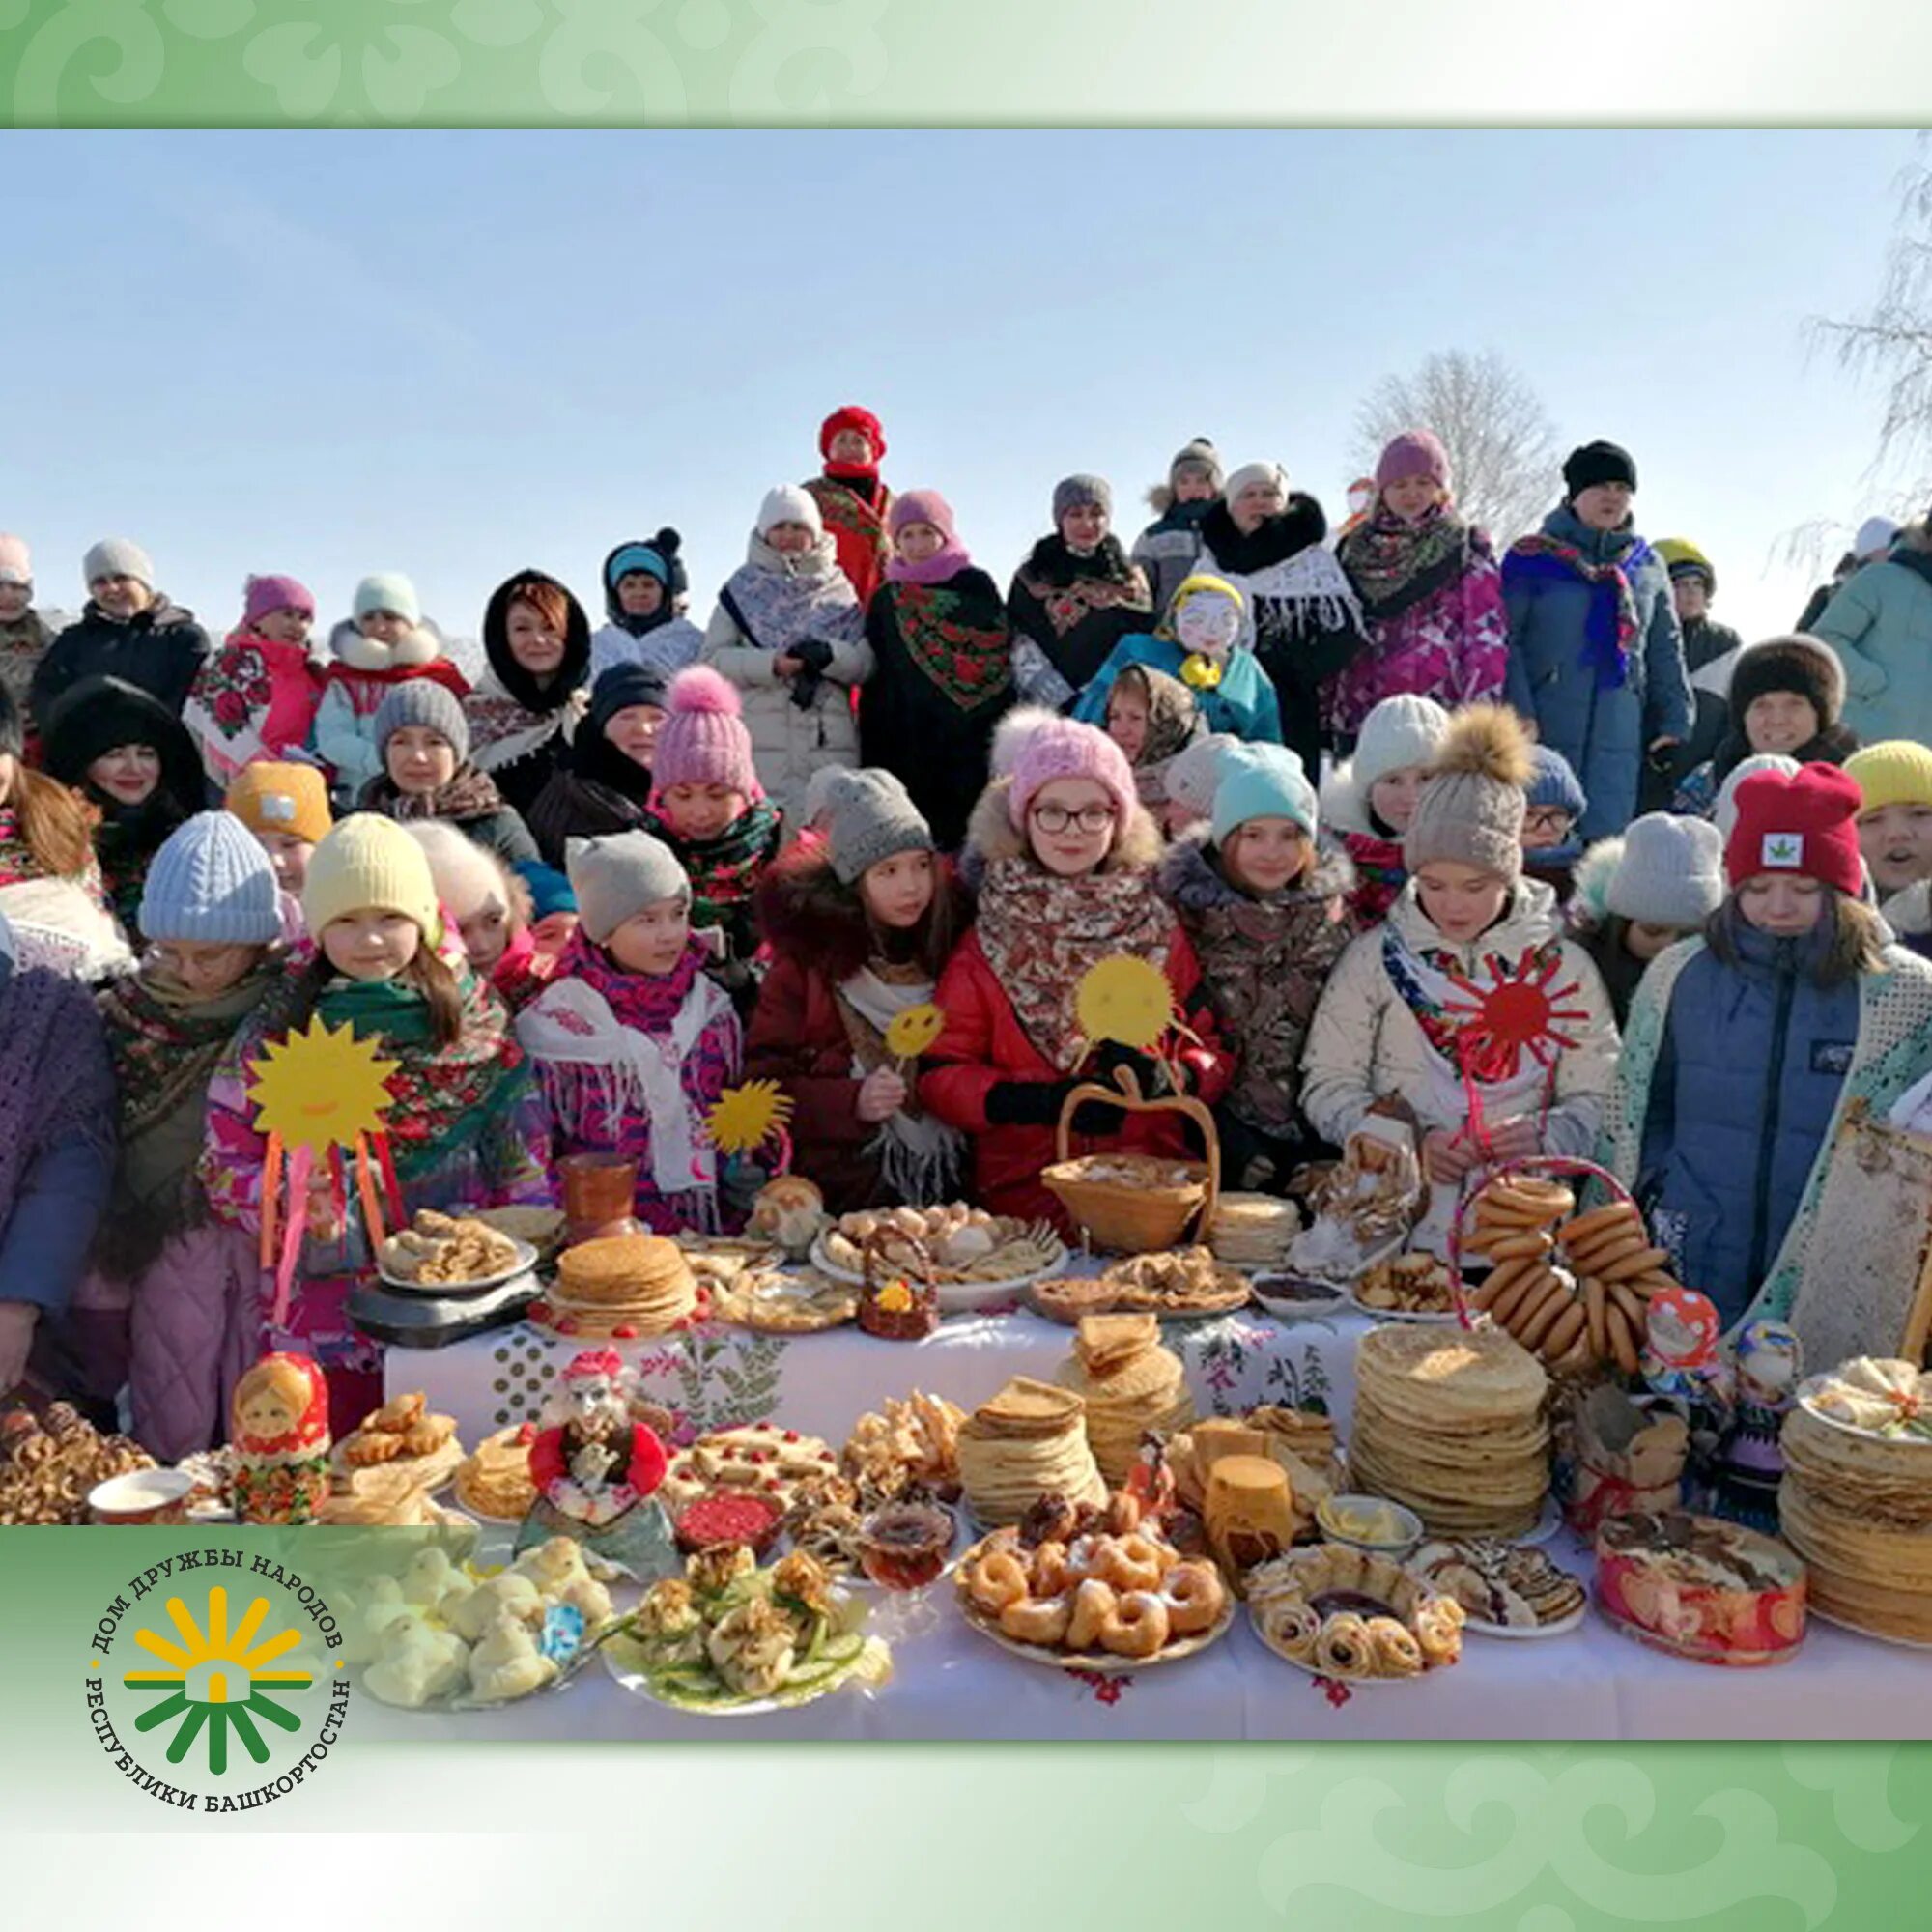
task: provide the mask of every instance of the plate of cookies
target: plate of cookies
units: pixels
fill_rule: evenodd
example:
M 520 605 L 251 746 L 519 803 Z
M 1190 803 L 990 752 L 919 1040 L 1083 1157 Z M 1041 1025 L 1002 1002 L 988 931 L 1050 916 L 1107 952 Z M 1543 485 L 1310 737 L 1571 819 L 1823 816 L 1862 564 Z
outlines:
M 1248 1615 L 1256 1634 L 1275 1655 L 1308 1672 L 1351 1684 L 1399 1682 L 1458 1662 L 1466 1612 L 1454 1596 L 1434 1590 L 1389 1556 L 1332 1542 L 1289 1553 L 1257 1567 L 1246 1578 Z
M 536 1247 L 477 1217 L 454 1217 L 430 1209 L 418 1211 L 412 1225 L 384 1240 L 379 1251 L 379 1272 L 385 1286 L 418 1293 L 436 1295 L 477 1293 L 502 1285 L 532 1268 L 539 1257 Z
M 961 1555 L 952 1576 L 961 1615 L 979 1634 L 1023 1660 L 1062 1669 L 1114 1675 L 1175 1662 L 1202 1652 L 1224 1636 L 1235 1616 L 1236 1599 L 1211 1560 L 1183 1558 L 1152 1523 L 1138 1520 L 1138 1504 L 1117 1492 L 1103 1510 L 1077 1511 L 1059 1497 L 1042 1498 L 1042 1507 L 1060 1506 L 1065 1523 L 1041 1522 L 1037 1514 L 981 1538 Z
M 1446 1324 L 1458 1321 L 1448 1265 L 1441 1258 L 1426 1253 L 1410 1253 L 1385 1261 L 1367 1270 L 1350 1288 L 1348 1300 L 1357 1311 L 1378 1321 Z
M 1465 1629 L 1473 1634 L 1508 1639 L 1534 1639 L 1568 1634 L 1584 1621 L 1588 1596 L 1581 1581 L 1540 1549 L 1491 1539 L 1427 1541 L 1409 1554 L 1405 1567 L 1430 1589 L 1455 1598 L 1465 1611 Z

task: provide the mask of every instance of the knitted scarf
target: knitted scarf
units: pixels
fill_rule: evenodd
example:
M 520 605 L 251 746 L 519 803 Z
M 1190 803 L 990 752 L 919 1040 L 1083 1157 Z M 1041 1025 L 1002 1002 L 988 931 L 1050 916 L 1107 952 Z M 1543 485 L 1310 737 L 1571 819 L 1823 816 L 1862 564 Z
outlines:
M 503 799 L 493 778 L 468 761 L 459 767 L 448 783 L 428 794 L 403 793 L 386 773 L 378 775 L 364 786 L 357 802 L 361 808 L 399 821 L 441 819 L 460 825 L 484 818 L 503 810 Z
M 398 1065 L 386 1083 L 393 1101 L 384 1121 L 399 1178 L 405 1182 L 445 1161 L 453 1151 L 476 1144 L 517 1102 L 524 1084 L 522 1052 L 510 1033 L 506 1012 L 483 981 L 466 967 L 457 975 L 463 1005 L 459 1040 L 445 1048 L 433 1041 L 428 1006 L 421 993 L 393 981 L 332 980 L 322 992 L 315 1010 L 329 1027 L 349 1023 L 357 1038 L 376 1037 Z
M 1642 538 L 1634 538 L 1619 558 L 1599 563 L 1586 558 L 1577 546 L 1538 532 L 1520 538 L 1505 555 L 1502 570 L 1505 591 L 1514 585 L 1535 586 L 1579 579 L 1591 589 L 1580 662 L 1595 672 L 1597 689 L 1618 689 L 1627 683 L 1630 657 L 1639 626 L 1631 578 L 1654 555 Z
M 989 580 L 980 575 L 964 590 L 952 587 L 947 581 L 968 566 L 962 552 L 941 552 L 930 564 L 955 554 L 958 563 L 938 577 L 910 575 L 925 566 L 907 566 L 903 576 L 895 559 L 883 591 L 887 611 L 914 666 L 959 710 L 970 713 L 1004 699 L 1011 686 L 1011 637 L 1003 601 Z
M 152 1263 L 169 1236 L 200 1220 L 202 1202 L 192 1180 L 204 1140 L 207 1089 L 227 1043 L 284 976 L 281 959 L 270 955 L 226 992 L 202 999 L 153 968 L 110 981 L 96 997 L 106 1036 L 119 1101 L 119 1151 L 113 1199 L 96 1243 L 95 1264 L 116 1279 L 131 1279 Z
M 781 820 L 778 810 L 765 800 L 751 806 L 719 836 L 703 842 L 684 839 L 659 817 L 646 811 L 642 817 L 643 828 L 671 847 L 690 876 L 694 895 L 691 917 L 695 928 L 722 925 L 750 901 L 760 871 L 777 845 Z
M 866 1151 L 877 1162 L 884 1184 L 896 1200 L 910 1206 L 937 1205 L 954 1198 L 965 1169 L 965 1136 L 919 1109 L 916 1095 L 909 1095 L 906 1105 L 884 1120 Z M 886 1048 L 885 1035 L 896 1014 L 931 999 L 935 985 L 930 974 L 918 964 L 895 965 L 876 958 L 838 983 L 835 1000 L 853 1053 L 855 1080 L 888 1065 L 899 1065 Z M 909 1088 L 917 1079 L 908 1071 Z
M 892 582 L 918 585 L 934 585 L 942 583 L 971 565 L 972 560 L 967 549 L 954 538 L 945 543 L 939 551 L 923 559 L 909 560 L 895 553 L 886 565 L 885 578 Z
M 21 967 L 0 957 L 0 1230 L 10 1223 L 23 1179 L 41 1151 L 75 1138 L 102 1151 L 111 1148 L 114 1094 L 104 1071 L 94 1075 L 99 1023 L 85 991 L 71 980 L 46 969 Z
M 1077 985 L 1088 969 L 1115 952 L 1136 954 L 1164 969 L 1178 927 L 1148 874 L 1134 871 L 1094 873 L 1070 878 L 1049 873 L 1025 857 L 995 859 L 985 869 L 976 928 L 984 956 L 1032 1043 L 1058 1071 L 1067 1074 L 1084 1060 L 1092 1044 L 1080 1031 L 1076 1010 Z
M 1344 537 L 1337 548 L 1338 558 L 1361 599 L 1365 617 L 1385 622 L 1432 594 L 1463 566 L 1470 534 L 1469 526 L 1452 511 L 1439 504 L 1413 524 L 1381 509 Z

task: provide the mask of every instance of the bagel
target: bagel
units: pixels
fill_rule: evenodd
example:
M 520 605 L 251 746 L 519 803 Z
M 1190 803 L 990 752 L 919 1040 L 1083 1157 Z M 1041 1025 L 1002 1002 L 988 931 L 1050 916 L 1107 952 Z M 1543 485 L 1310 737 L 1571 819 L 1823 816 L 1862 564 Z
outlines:
M 1586 1240 L 1565 1245 L 1565 1252 L 1576 1265 L 1596 1272 L 1608 1264 L 1642 1250 L 1648 1237 L 1640 1225 L 1614 1229 Z
M 1560 1280 L 1552 1275 L 1553 1293 L 1547 1294 L 1536 1303 L 1529 1317 L 1516 1332 L 1518 1340 L 1524 1349 L 1532 1352 L 1538 1352 L 1559 1320 L 1573 1303 L 1570 1293 Z
M 1610 1353 L 1605 1318 L 1606 1298 L 1603 1284 L 1594 1276 L 1584 1278 L 1582 1285 L 1584 1294 L 1589 1346 L 1594 1359 L 1600 1361 L 1607 1359 Z
M 1066 1639 L 1071 1614 L 1071 1602 L 1066 1594 L 1044 1599 L 1024 1598 L 1007 1605 L 999 1614 L 998 1621 L 1003 1633 L 1018 1641 L 1052 1648 L 1060 1646 Z
M 1074 1593 L 1065 1641 L 1073 1651 L 1089 1651 L 1100 1642 L 1103 1629 L 1118 1612 L 1119 1596 L 1110 1585 L 1096 1578 L 1089 1578 L 1080 1583 Z
M 968 1595 L 976 1605 L 987 1614 L 996 1616 L 1030 1594 L 1027 1570 L 1018 1557 L 1009 1550 L 1000 1549 L 981 1556 L 974 1562 L 968 1574 L 967 1582 Z
M 1570 1351 L 1579 1337 L 1586 1333 L 1587 1314 L 1583 1301 L 1573 1297 L 1561 1311 L 1542 1340 L 1540 1350 L 1547 1364 L 1553 1365 Z
M 1626 1281 L 1649 1272 L 1669 1260 L 1668 1250 L 1654 1247 L 1648 1247 L 1622 1259 L 1601 1271 L 1606 1283 Z
M 1588 1374 L 1598 1366 L 1598 1358 L 1590 1350 L 1586 1332 L 1580 1332 L 1562 1355 L 1548 1364 L 1551 1373 L 1560 1377 L 1580 1377 Z
M 1639 1353 L 1636 1342 L 1621 1307 L 1612 1302 L 1605 1309 L 1606 1330 L 1612 1353 L 1619 1369 L 1627 1375 L 1636 1375 L 1639 1365 Z
M 1114 1614 L 1104 1622 L 1099 1635 L 1102 1646 L 1112 1654 L 1134 1658 L 1151 1658 L 1170 1640 L 1170 1614 L 1161 1596 L 1151 1590 L 1137 1590 L 1123 1594 Z
M 1640 1229 L 1641 1223 L 1637 1210 L 1629 1203 L 1618 1201 L 1576 1216 L 1565 1223 L 1556 1233 L 1567 1249 L 1588 1243 L 1596 1235 L 1628 1220 Z
M 1499 1264 L 1509 1260 L 1522 1258 L 1541 1259 L 1548 1255 L 1552 1247 L 1551 1236 L 1543 1229 L 1513 1234 L 1496 1241 L 1484 1250 L 1490 1260 Z
M 1226 1606 L 1227 1591 L 1217 1567 L 1206 1561 L 1185 1561 L 1176 1565 L 1163 1579 L 1162 1593 L 1172 1633 L 1179 1637 L 1194 1634 L 1211 1628 Z
M 1489 1311 L 1498 1325 L 1513 1329 L 1516 1319 L 1527 1302 L 1532 1293 L 1540 1293 L 1544 1283 L 1554 1283 L 1554 1275 L 1546 1264 L 1526 1264 L 1526 1271 L 1518 1279 L 1514 1281 L 1493 1300 Z
M 1164 1570 L 1159 1548 L 1145 1536 L 1135 1534 L 1117 1539 L 1098 1575 L 1121 1594 L 1158 1590 Z
M 1621 1310 L 1634 1337 L 1641 1339 L 1647 1332 L 1647 1309 L 1642 1299 L 1623 1283 L 1606 1281 L 1604 1285 L 1608 1304 Z
M 1657 1293 L 1679 1285 L 1671 1274 L 1662 1268 L 1658 1268 L 1631 1280 L 1626 1283 L 1638 1296 L 1647 1301 Z

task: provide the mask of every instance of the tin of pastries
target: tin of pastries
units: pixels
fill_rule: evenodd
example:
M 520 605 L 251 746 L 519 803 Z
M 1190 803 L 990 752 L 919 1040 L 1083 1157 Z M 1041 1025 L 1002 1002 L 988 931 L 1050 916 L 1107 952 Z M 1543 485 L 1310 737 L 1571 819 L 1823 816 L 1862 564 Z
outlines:
M 658 1494 L 673 1517 L 702 1495 L 720 1492 L 760 1494 L 773 1502 L 781 1513 L 789 1509 L 803 1482 L 838 1472 L 838 1462 L 823 1439 L 769 1423 L 758 1423 L 707 1434 L 672 1456 Z
M 1454 1597 L 1465 1610 L 1468 1630 L 1483 1634 L 1529 1635 L 1573 1629 L 1585 1610 L 1588 1596 L 1580 1579 L 1555 1563 L 1544 1550 L 1485 1539 L 1426 1542 L 1407 1556 L 1406 1567 L 1429 1588 Z
M 714 1289 L 713 1307 L 715 1318 L 757 1332 L 795 1334 L 817 1332 L 844 1324 L 856 1318 L 859 1296 L 850 1284 L 838 1282 L 811 1267 L 790 1270 L 738 1266 Z M 694 1268 L 703 1269 L 703 1257 L 693 1257 Z
M 1248 1303 L 1253 1289 L 1248 1277 L 1217 1261 L 1209 1247 L 1195 1246 L 1136 1256 L 1111 1264 L 1102 1276 L 1115 1290 L 1113 1308 L 1129 1312 L 1146 1312 L 1164 1317 L 1203 1316 L 1232 1311 Z
M 882 1259 L 891 1265 L 906 1266 L 913 1253 L 910 1243 L 923 1243 L 930 1256 L 932 1279 L 939 1285 L 1017 1283 L 1063 1264 L 1066 1249 L 1049 1223 L 992 1214 L 985 1209 L 957 1204 L 923 1208 L 904 1207 L 847 1213 L 826 1230 L 813 1246 L 811 1259 L 830 1272 L 863 1277 L 867 1245 L 874 1236 L 882 1237 Z
M 1084 1401 L 1070 1390 L 1020 1376 L 971 1413 L 957 1433 L 956 1452 L 963 1495 L 975 1519 L 988 1528 L 1016 1523 L 1039 1497 L 1052 1492 L 1078 1504 L 1102 1502 L 1107 1491 L 1085 1435 Z
M 536 1486 L 530 1470 L 530 1450 L 536 1435 L 534 1424 L 527 1422 L 507 1427 L 483 1439 L 455 1471 L 454 1497 L 469 1514 L 495 1521 L 521 1521 L 536 1500 Z
M 675 1708 L 705 1715 L 726 1715 L 804 1704 L 852 1682 L 875 1687 L 889 1681 L 892 1665 L 888 1645 L 863 1631 L 868 1605 L 858 1594 L 841 1590 L 814 1558 L 795 1551 L 768 1570 L 758 1568 L 748 1550 L 740 1546 L 691 1556 L 684 1577 L 660 1579 L 604 1644 L 608 1665 L 622 1685 Z
M 1350 1682 L 1401 1680 L 1456 1663 L 1461 1656 L 1464 1610 L 1453 1597 L 1431 1590 L 1390 1557 L 1341 1544 L 1293 1550 L 1250 1572 L 1246 1579 L 1249 1619 L 1258 1636 L 1280 1657 L 1319 1675 Z
M 1077 1513 L 1066 1525 L 1071 1536 L 1028 1539 L 1036 1524 L 1003 1526 L 966 1550 L 953 1575 L 961 1613 L 976 1630 L 1020 1656 L 1062 1668 L 1116 1672 L 1179 1661 L 1216 1642 L 1233 1621 L 1234 1598 L 1212 1561 L 1184 1558 L 1152 1524 L 1139 1520 L 1134 1499 L 1118 1492 L 1107 1499 L 1112 1527 L 1080 1527 Z
M 116 1476 L 156 1467 L 155 1459 L 129 1437 L 101 1435 L 69 1404 L 56 1401 L 39 1419 L 22 1406 L 0 1416 L 0 1526 L 78 1525 L 88 1520 L 87 1496 L 96 1486 Z
M 466 1455 L 457 1437 L 455 1417 L 428 1412 L 426 1393 L 419 1390 L 392 1397 L 333 1445 L 330 1459 L 337 1492 L 356 1493 L 360 1473 L 381 1467 L 392 1477 L 405 1476 L 427 1492 L 447 1482 Z
M 1455 1319 L 1449 1267 L 1439 1257 L 1416 1252 L 1375 1264 L 1354 1285 L 1351 1295 L 1358 1309 L 1375 1316 Z
M 1694 1661 L 1728 1665 L 1758 1665 L 1779 1662 L 1793 1655 L 1804 1637 L 1808 1581 L 1804 1563 L 1786 1544 L 1736 1523 L 1679 1511 L 1627 1513 L 1605 1518 L 1598 1530 L 1595 1587 L 1599 1605 L 1619 1629 L 1648 1644 Z
M 420 1288 L 471 1286 L 500 1281 L 535 1260 L 533 1247 L 477 1217 L 455 1218 L 432 1209 L 418 1210 L 411 1226 L 385 1238 L 379 1251 L 380 1272 L 391 1283 Z

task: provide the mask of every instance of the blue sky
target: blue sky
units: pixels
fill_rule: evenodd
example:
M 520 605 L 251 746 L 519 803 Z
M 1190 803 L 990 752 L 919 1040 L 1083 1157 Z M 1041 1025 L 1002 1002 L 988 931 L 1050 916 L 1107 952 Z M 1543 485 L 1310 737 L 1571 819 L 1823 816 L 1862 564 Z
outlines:
M 978 558 L 1003 581 L 1046 522 L 1052 481 L 1073 469 L 1108 475 L 1126 533 L 1145 521 L 1139 496 L 1188 436 L 1210 434 L 1230 463 L 1272 455 L 1338 519 L 1351 474 L 1353 411 L 1378 379 L 1446 346 L 1502 351 L 1538 387 L 1564 444 L 1607 435 L 1636 455 L 1641 529 L 1694 538 L 1718 563 L 1720 614 L 1753 637 L 1791 622 L 1809 578 L 1772 559 L 1780 535 L 1818 515 L 1855 524 L 1884 494 L 1869 475 L 1877 404 L 1802 339 L 1806 315 L 1853 310 L 1877 288 L 1906 132 L 1510 132 L 1465 133 L 10 134 L 9 377 L 0 522 L 34 544 L 41 602 L 77 607 L 81 551 L 110 530 L 143 541 L 168 592 L 225 629 L 248 570 L 297 573 L 333 618 L 365 570 L 405 568 L 445 629 L 473 633 L 490 587 L 525 563 L 559 574 L 597 611 L 596 566 L 612 542 L 672 523 L 684 532 L 697 616 L 734 565 L 763 489 L 814 470 L 816 423 L 841 401 L 868 404 L 887 425 L 889 482 L 943 488 Z

